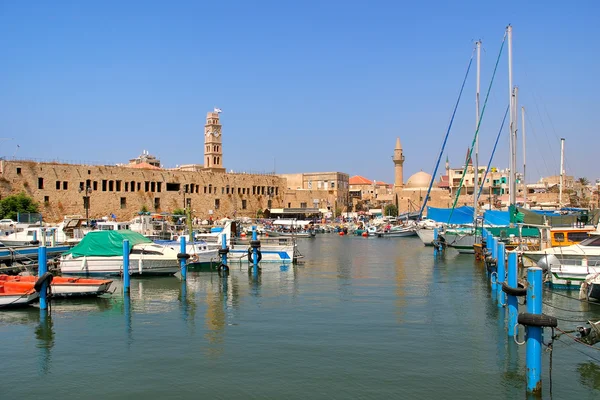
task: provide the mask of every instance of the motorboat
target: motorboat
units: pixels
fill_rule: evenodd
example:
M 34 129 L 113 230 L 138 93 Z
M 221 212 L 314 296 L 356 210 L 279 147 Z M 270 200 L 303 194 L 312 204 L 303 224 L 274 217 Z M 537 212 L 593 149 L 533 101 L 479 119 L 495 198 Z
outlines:
M 50 284 L 51 288 L 52 296 L 65 297 L 72 297 L 95 296 L 107 293 L 113 281 L 111 280 L 95 279 L 91 279 L 76 277 L 71 277 L 53 276 Z M 34 284 L 40 279 L 36 276 L 16 276 L 0 275 L 0 282 L 25 282 Z
M 390 229 L 385 229 L 376 233 L 378 237 L 402 237 L 417 236 L 417 226 L 413 221 L 400 225 L 395 225 L 388 228 Z
M 34 287 L 34 283 L 30 282 L 19 282 L 7 281 L 0 279 L 0 309 L 4 308 L 13 307 L 26 306 L 38 300 L 39 294 Z
M 215 264 L 219 264 L 220 260 L 219 257 L 218 250 L 215 246 L 210 247 L 206 241 L 202 240 L 196 240 L 192 242 L 186 242 L 186 253 L 190 255 L 188 262 L 188 267 L 198 267 L 209 266 Z M 181 236 L 177 241 L 155 240 L 154 242 L 161 245 L 166 246 L 176 251 L 180 251 L 181 247 Z
M 104 231 L 92 231 L 85 236 L 80 243 L 61 256 L 59 265 L 62 274 L 89 275 L 121 275 L 123 270 L 123 240 L 129 240 L 129 273 L 133 275 L 171 275 L 179 271 L 178 251 L 170 247 L 154 243 L 153 241 L 137 232 L 125 230 L 108 230 Z

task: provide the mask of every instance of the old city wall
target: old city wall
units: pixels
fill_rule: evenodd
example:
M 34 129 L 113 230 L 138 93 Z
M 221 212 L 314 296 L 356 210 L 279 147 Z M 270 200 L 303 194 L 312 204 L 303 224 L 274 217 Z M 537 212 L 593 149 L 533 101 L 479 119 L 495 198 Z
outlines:
M 89 217 L 94 218 L 114 214 L 121 220 L 129 219 L 143 208 L 153 212 L 171 212 L 187 203 L 198 218 L 207 219 L 210 215 L 214 219 L 232 215 L 254 217 L 259 209 L 284 207 L 285 180 L 274 175 L 232 174 L 208 172 L 139 169 L 117 166 L 96 166 L 30 162 L 17 160 L 0 162 L 0 196 L 5 197 L 9 195 L 24 192 L 40 204 L 40 210 L 47 221 L 59 221 L 66 215 L 78 214 L 85 215 L 86 186 L 92 189 L 89 195 Z

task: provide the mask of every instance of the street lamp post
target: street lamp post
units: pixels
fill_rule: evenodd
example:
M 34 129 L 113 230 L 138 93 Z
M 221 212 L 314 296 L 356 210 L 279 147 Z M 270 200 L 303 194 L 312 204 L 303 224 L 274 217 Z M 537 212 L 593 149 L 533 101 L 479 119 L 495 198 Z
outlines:
M 84 208 L 86 212 L 86 223 L 89 230 L 89 226 L 90 228 L 89 219 L 90 198 L 90 194 L 92 193 L 92 188 L 88 185 L 86 185 L 85 188 L 81 187 L 79 188 L 79 192 L 84 194 L 83 198 L 84 202 Z

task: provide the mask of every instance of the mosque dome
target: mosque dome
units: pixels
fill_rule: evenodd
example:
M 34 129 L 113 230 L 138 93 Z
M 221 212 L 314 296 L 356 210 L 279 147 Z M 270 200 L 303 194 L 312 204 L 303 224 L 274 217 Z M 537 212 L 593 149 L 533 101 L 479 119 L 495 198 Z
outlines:
M 412 175 L 405 184 L 405 188 L 418 188 L 416 189 L 422 188 L 427 189 L 429 186 L 431 178 L 431 175 L 425 172 L 421 171 Z M 434 183 L 433 187 L 437 187 L 437 183 Z

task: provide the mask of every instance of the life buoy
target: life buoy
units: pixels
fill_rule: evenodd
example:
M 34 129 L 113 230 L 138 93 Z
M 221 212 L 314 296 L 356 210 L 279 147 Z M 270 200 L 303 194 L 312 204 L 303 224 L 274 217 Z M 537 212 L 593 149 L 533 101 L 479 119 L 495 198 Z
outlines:
M 44 282 L 47 282 L 48 286 L 50 285 L 53 279 L 53 275 L 49 272 L 45 272 L 41 277 L 37 278 L 39 279 L 35 282 L 34 287 L 35 291 L 39 293 L 41 292 L 42 288 Z
M 252 264 L 254 263 L 253 258 L 253 250 L 252 248 L 248 248 L 248 261 L 251 265 Z M 258 262 L 259 264 L 262 259 L 262 254 L 260 250 L 258 248 L 257 250 L 257 264 Z
M 199 259 L 199 256 L 197 254 L 193 254 L 190 259 L 192 263 L 197 263 Z

